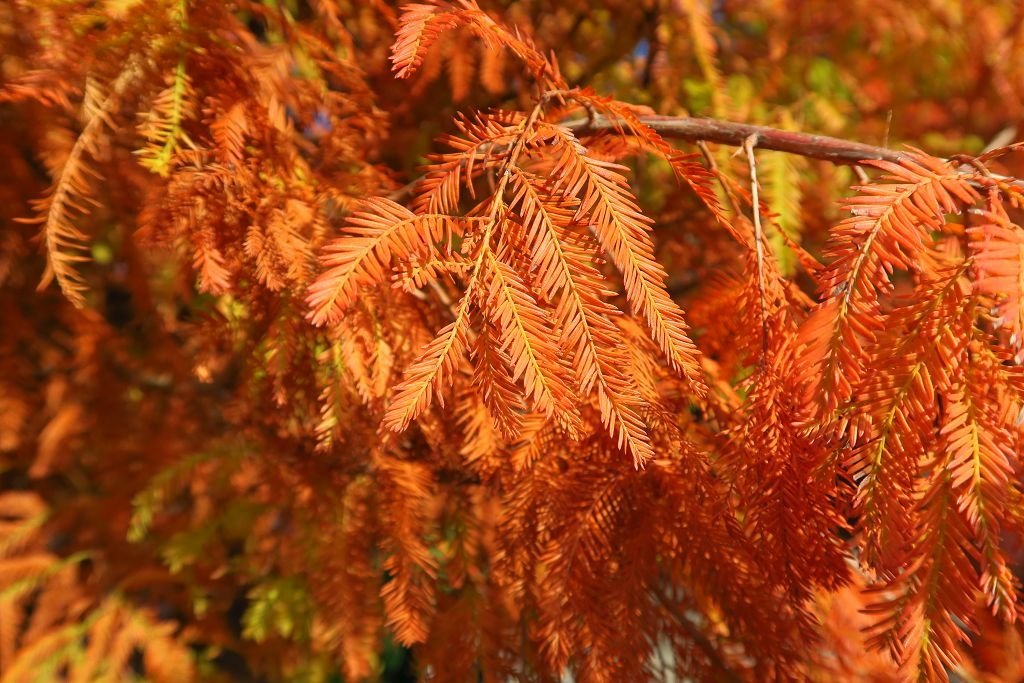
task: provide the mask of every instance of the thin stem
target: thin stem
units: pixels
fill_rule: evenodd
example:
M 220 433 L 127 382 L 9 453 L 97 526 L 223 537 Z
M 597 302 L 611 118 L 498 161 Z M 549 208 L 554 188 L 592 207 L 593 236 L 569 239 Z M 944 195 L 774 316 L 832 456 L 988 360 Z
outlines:
M 754 238 L 757 263 L 757 275 L 760 305 L 762 341 L 762 354 L 760 362 L 764 363 L 767 353 L 768 345 L 767 322 L 766 287 L 764 275 L 764 256 L 763 231 L 760 214 L 759 187 L 757 176 L 757 167 L 754 149 L 758 142 L 757 134 L 748 137 L 743 144 L 743 149 L 748 160 L 752 199 L 752 211 L 755 234 Z

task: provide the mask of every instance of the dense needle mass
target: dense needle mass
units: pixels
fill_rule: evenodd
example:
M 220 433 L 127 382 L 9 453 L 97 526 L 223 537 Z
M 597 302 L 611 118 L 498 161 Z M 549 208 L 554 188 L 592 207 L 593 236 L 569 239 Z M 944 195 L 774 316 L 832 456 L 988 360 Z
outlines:
M 622 0 L 599 3 L 453 0 L 404 5 L 382 0 L 11 0 L 0 4 L 0 218 L 0 683 L 62 680 L 367 681 L 408 675 L 436 681 L 811 681 L 1022 680 L 1018 616 L 1024 513 L 1019 457 L 1024 441 L 1024 243 L 1020 148 L 1009 139 L 1024 123 L 1024 12 L 1009 0 L 932 3 Z

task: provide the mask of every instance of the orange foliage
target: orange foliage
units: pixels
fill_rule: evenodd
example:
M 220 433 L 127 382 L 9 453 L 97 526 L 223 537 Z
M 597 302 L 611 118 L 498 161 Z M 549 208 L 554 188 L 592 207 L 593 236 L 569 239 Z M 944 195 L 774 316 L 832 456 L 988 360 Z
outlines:
M 1024 11 L 1010 0 L 937 3 L 617 0 L 601 3 L 452 0 L 400 6 L 383 0 L 10 0 L 0 5 L 0 152 L 7 163 L 0 203 L 0 681 L 350 680 L 535 681 L 751 680 L 1015 680 L 1024 674 L 1019 612 L 1024 506 L 1019 457 L 1024 440 L 1024 185 L 1015 134 L 1024 119 Z

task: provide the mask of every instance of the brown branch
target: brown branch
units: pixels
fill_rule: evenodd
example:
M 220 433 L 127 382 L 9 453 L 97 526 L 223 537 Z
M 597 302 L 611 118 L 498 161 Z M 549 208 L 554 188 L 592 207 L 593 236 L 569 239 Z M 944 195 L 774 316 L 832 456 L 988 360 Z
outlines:
M 691 142 L 710 142 L 742 148 L 747 139 L 753 136 L 757 139 L 759 148 L 842 164 L 856 165 L 868 160 L 884 160 L 896 163 L 912 154 L 908 151 L 895 150 L 828 136 L 783 130 L 764 126 L 697 117 L 644 116 L 639 119 L 664 138 L 684 140 Z M 578 136 L 603 132 L 628 131 L 628 127 L 599 116 L 594 118 L 578 118 L 562 124 Z M 1024 193 L 1024 180 L 989 173 L 989 177 L 1017 192 Z
M 832 137 L 714 119 L 690 117 L 646 116 L 639 120 L 666 138 L 685 140 L 690 142 L 707 141 L 741 148 L 745 141 L 752 136 L 756 136 L 758 148 L 782 152 L 844 164 L 857 164 L 862 161 L 880 159 L 897 162 L 908 153 Z M 578 135 L 618 130 L 615 123 L 603 117 L 598 117 L 592 122 L 584 118 L 572 120 L 563 124 Z

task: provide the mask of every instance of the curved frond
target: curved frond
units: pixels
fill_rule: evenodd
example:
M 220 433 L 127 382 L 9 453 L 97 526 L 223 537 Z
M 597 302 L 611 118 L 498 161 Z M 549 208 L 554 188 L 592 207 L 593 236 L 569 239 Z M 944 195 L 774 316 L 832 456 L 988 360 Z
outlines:
M 513 177 L 513 205 L 521 215 L 534 267 L 540 276 L 536 286 L 546 299 L 556 301 L 555 313 L 563 347 L 571 352 L 581 393 L 588 394 L 596 385 L 602 420 L 620 447 L 632 455 L 637 466 L 649 460 L 654 456 L 646 430 L 638 413 L 644 402 L 636 388 L 622 370 L 628 362 L 619 332 L 610 319 L 620 312 L 603 299 L 606 294 L 603 276 L 591 265 L 595 256 L 566 231 L 575 222 L 571 207 L 560 206 L 556 198 L 542 195 L 542 180 L 517 169 Z
M 1020 360 L 1024 346 L 1024 229 L 1010 219 L 1001 201 L 990 197 L 980 222 L 972 224 L 968 229 L 971 240 L 970 244 L 977 272 L 975 291 L 994 297 L 998 308 L 997 326 L 1008 329 L 1010 346 Z
M 443 406 L 443 389 L 454 374 L 467 349 L 467 327 L 471 295 L 469 291 L 464 296 L 455 320 L 443 328 L 412 365 L 406 369 L 403 382 L 396 387 L 388 405 L 383 424 L 392 431 L 403 432 L 411 421 L 419 415 L 430 405 L 432 398 L 436 396 Z
M 922 268 L 933 230 L 940 230 L 945 224 L 945 214 L 960 213 L 963 206 L 972 204 L 980 197 L 966 177 L 950 164 L 933 158 L 915 154 L 903 158 L 900 164 L 884 161 L 866 162 L 887 172 L 883 182 L 858 188 L 861 193 L 845 202 L 852 215 L 833 229 L 827 253 L 832 263 L 821 276 L 826 298 L 812 313 L 800 333 L 806 347 L 801 361 L 805 378 L 815 388 L 816 400 L 830 412 L 848 398 L 864 370 L 864 347 L 874 340 L 880 328 L 879 293 L 892 289 L 889 273 L 896 269 L 906 270 Z
M 147 145 L 137 152 L 141 164 L 152 172 L 165 177 L 169 175 L 172 161 L 175 152 L 181 143 L 194 146 L 183 129 L 184 122 L 195 117 L 194 91 L 183 60 L 178 64 L 170 78 L 170 83 L 153 101 L 151 111 L 147 113 L 139 128 L 140 133 L 147 139 Z
M 391 48 L 392 56 L 393 70 L 398 78 L 409 78 L 421 66 L 429 50 L 442 34 L 465 23 L 466 18 L 461 15 L 462 11 L 447 3 L 437 2 L 431 5 L 421 4 L 409 4 L 404 7 L 395 41 Z
M 96 173 L 87 166 L 87 156 L 95 156 L 105 131 L 114 127 L 111 117 L 117 110 L 124 90 L 135 77 L 137 69 L 133 62 L 124 70 L 105 94 L 90 93 L 83 106 L 87 120 L 46 197 L 33 203 L 40 216 L 32 221 L 41 223 L 48 259 L 47 269 L 39 286 L 40 290 L 48 286 L 54 278 L 69 301 L 81 309 L 85 304 L 86 283 L 76 264 L 89 261 L 88 235 L 75 223 L 75 217 L 90 214 L 89 204 L 96 205 L 92 192 L 90 176 L 96 177 Z
M 494 255 L 492 251 L 486 250 L 483 274 L 482 309 L 501 332 L 501 349 L 510 359 L 513 383 L 522 380 L 528 398 L 532 398 L 538 409 L 550 416 L 555 416 L 572 430 L 577 422 L 573 393 L 570 388 L 571 371 L 558 346 L 549 338 L 552 325 L 517 273 Z
M 863 381 L 856 389 L 857 399 L 855 406 L 867 422 L 844 464 L 859 488 L 853 505 L 860 516 L 862 562 L 867 566 L 892 568 L 905 559 L 917 519 L 914 511 L 916 482 L 920 475 L 921 455 L 934 447 L 936 436 L 933 423 L 939 408 L 939 392 L 957 372 L 960 364 L 955 336 L 968 306 L 964 264 L 920 285 L 917 290 L 916 303 L 898 308 L 886 317 L 886 333 L 879 339 Z
M 449 216 L 434 214 L 416 215 L 406 208 L 385 198 L 368 199 L 362 209 L 350 215 L 344 234 L 326 244 L 321 257 L 321 264 L 326 270 L 310 285 L 307 300 L 311 309 L 310 318 L 315 325 L 335 324 L 362 289 L 386 281 L 393 257 L 407 258 L 412 253 L 432 248 L 437 243 L 447 244 L 453 232 L 458 232 L 455 219 Z
M 940 461 L 934 463 L 920 505 L 921 514 L 911 552 L 915 559 L 902 573 L 872 591 L 878 598 L 865 609 L 877 619 L 870 629 L 869 646 L 887 649 L 900 665 L 907 680 L 946 680 L 946 671 L 956 669 L 962 658 L 962 647 L 968 641 L 967 630 L 971 626 L 974 601 L 972 586 L 976 583 L 972 562 L 974 551 L 969 540 L 969 528 L 957 512 L 950 477 Z
M 576 220 L 587 220 L 604 250 L 622 274 L 627 298 L 635 310 L 646 322 L 672 368 L 685 374 L 695 392 L 702 396 L 706 391 L 700 368 L 697 348 L 690 339 L 682 311 L 667 293 L 664 283 L 667 275 L 655 256 L 649 232 L 652 221 L 641 212 L 621 171 L 624 167 L 590 158 L 570 130 L 558 126 L 548 126 L 546 130 L 556 142 L 561 153 L 554 172 L 553 190 L 580 200 Z
M 398 78 L 408 78 L 422 66 L 430 49 L 444 32 L 463 26 L 467 27 L 482 40 L 485 50 L 508 49 L 524 62 L 538 77 L 549 81 L 556 86 L 564 86 L 564 82 L 554 65 L 545 58 L 530 41 L 518 32 L 512 33 L 496 22 L 480 9 L 475 0 L 458 0 L 453 4 L 439 0 L 430 5 L 418 4 L 406 5 L 399 21 L 399 27 L 392 49 L 393 70 Z
M 477 116 L 474 120 L 463 116 L 456 118 L 456 125 L 462 135 L 446 136 L 440 140 L 456 151 L 429 157 L 432 162 L 416 186 L 416 195 L 412 207 L 415 213 L 450 213 L 456 211 L 464 186 L 471 198 L 475 198 L 473 183 L 477 175 L 486 169 L 496 166 L 503 160 L 506 147 L 515 141 L 518 126 L 522 123 L 523 117 L 520 113 L 499 111 Z

